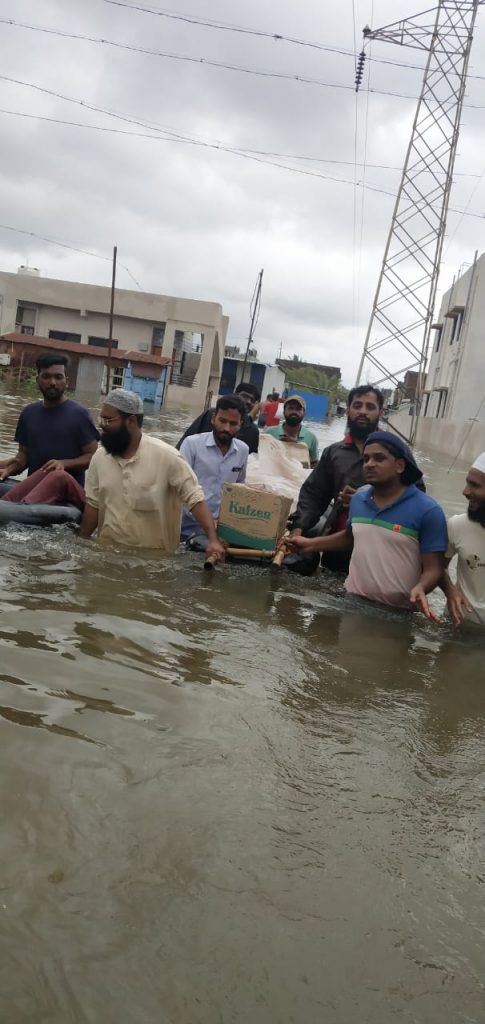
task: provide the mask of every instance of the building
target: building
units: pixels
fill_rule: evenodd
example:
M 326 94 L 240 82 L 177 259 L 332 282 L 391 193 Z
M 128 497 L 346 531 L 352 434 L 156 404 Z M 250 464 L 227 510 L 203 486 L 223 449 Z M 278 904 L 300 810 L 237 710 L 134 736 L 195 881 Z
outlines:
M 419 371 L 408 370 L 405 374 L 404 380 L 399 383 L 392 394 L 392 406 L 396 409 L 402 402 L 412 403 L 416 396 L 418 385 Z
M 18 333 L 0 335 L 0 365 L 11 367 L 12 373 L 35 366 L 35 361 L 42 352 L 60 351 L 69 357 L 69 365 L 67 375 L 69 389 L 88 395 L 106 393 L 108 374 L 108 350 L 103 347 L 56 340 Z M 139 394 L 143 401 L 151 403 L 159 409 L 164 399 L 168 369 L 171 364 L 167 357 L 134 351 L 115 349 L 113 354 L 110 376 L 110 386 L 124 387 Z
M 262 362 L 258 359 L 256 350 L 250 348 L 244 374 L 244 379 L 257 387 L 264 400 L 268 393 L 275 391 L 281 394 L 285 385 L 285 372 L 277 365 Z M 226 346 L 219 392 L 223 395 L 234 393 L 235 389 L 243 380 L 243 370 L 245 361 L 245 354 L 240 352 L 239 346 Z
M 485 447 L 485 386 L 484 363 L 485 285 L 485 254 L 481 254 L 464 273 L 459 273 L 448 290 L 444 293 L 439 314 L 432 326 L 428 369 L 416 439 L 418 444 L 423 443 L 454 458 L 470 460 Z M 399 416 L 391 420 L 399 429 Z M 403 418 L 401 428 L 406 429 Z
M 483 372 L 485 305 L 485 253 L 467 271 L 456 278 L 451 288 L 444 294 L 438 318 L 432 326 L 432 344 L 423 409 L 423 414 L 430 418 L 466 420 L 473 417 L 485 423 L 485 388 Z
M 116 288 L 113 327 L 113 348 L 149 356 L 162 357 L 170 363 L 166 401 L 166 407 L 200 411 L 218 393 L 228 324 L 220 304 Z M 111 288 L 42 277 L 36 269 L 21 267 L 16 274 L 0 272 L 0 334 L 23 334 L 50 339 L 60 348 L 64 342 L 105 350 L 108 345 L 110 296 Z

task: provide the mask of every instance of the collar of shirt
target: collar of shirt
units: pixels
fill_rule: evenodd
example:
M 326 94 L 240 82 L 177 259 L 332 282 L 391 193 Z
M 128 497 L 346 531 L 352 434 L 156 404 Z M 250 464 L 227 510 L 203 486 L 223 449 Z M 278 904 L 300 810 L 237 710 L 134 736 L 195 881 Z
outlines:
M 352 446 L 356 447 L 355 442 L 350 432 L 347 432 L 342 443 L 347 446 Z M 375 429 L 377 432 L 381 429 L 378 425 Z
M 404 492 L 397 498 L 393 501 L 382 507 L 377 505 L 374 500 L 374 488 L 370 484 L 366 493 L 362 493 L 362 499 L 377 515 L 401 504 L 413 497 L 417 490 L 416 485 L 412 484 L 407 486 Z
M 121 467 L 128 465 L 135 461 L 139 457 L 142 448 L 145 444 L 145 438 L 143 433 L 142 433 L 138 447 L 135 453 L 127 459 L 123 458 L 124 457 L 118 455 L 114 457 L 115 459 Z
M 234 452 L 238 452 L 239 447 L 237 444 L 236 438 L 232 437 L 230 445 L 227 451 L 223 454 L 216 442 L 213 432 L 211 431 L 206 441 L 206 446 L 209 447 L 217 448 L 220 453 L 221 457 L 224 458 L 228 455 Z

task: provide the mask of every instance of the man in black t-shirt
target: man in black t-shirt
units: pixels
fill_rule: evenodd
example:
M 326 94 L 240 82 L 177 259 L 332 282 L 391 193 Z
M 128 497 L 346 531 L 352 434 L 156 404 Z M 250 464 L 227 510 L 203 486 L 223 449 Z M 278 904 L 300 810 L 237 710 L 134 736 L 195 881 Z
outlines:
M 242 423 L 241 428 L 236 437 L 248 445 L 250 454 L 258 451 L 259 443 L 259 431 L 250 414 L 251 411 L 260 399 L 260 393 L 255 385 L 247 382 L 241 382 L 234 391 L 244 402 L 247 411 Z M 210 432 L 212 428 L 212 418 L 216 409 L 210 407 L 197 417 L 187 429 L 176 445 L 178 450 L 186 437 L 199 433 Z

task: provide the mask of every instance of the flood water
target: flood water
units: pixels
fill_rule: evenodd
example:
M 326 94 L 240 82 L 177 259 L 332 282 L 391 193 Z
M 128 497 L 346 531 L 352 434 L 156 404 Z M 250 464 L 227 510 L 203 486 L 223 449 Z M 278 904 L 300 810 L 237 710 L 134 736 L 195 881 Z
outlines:
M 6 1024 L 365 1024 L 484 1022 L 485 642 L 402 614 L 371 609 L 344 597 L 339 578 L 272 576 L 258 567 L 231 566 L 205 575 L 198 555 L 184 554 L 157 560 L 132 551 L 101 549 L 62 526 L 45 531 L 9 526 L 0 533 L 0 773 L 2 792 L 0 903 L 0 1020 Z M 422 453 L 430 489 L 451 513 L 462 509 L 463 468 L 451 472 Z M 8 454 L 22 399 L 0 395 L 0 452 Z M 170 441 L 179 437 L 183 418 L 148 419 L 146 428 Z M 321 445 L 342 435 L 342 422 L 319 430 Z

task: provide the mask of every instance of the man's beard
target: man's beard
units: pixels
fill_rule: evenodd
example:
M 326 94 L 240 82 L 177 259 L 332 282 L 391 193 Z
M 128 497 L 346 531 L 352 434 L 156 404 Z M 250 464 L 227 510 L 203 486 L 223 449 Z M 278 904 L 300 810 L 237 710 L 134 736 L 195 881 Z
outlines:
M 100 441 L 102 445 L 109 454 L 122 456 L 128 448 L 131 440 L 130 432 L 124 422 L 116 431 L 108 431 L 101 433 Z
M 347 420 L 347 427 L 348 431 L 353 438 L 364 440 L 372 433 L 377 430 L 379 419 L 363 424 L 359 424 L 354 421 Z
M 467 512 L 469 520 L 473 522 L 476 522 L 482 525 L 485 525 L 485 503 L 481 503 L 478 507 L 474 509 L 468 508 Z
M 302 418 L 297 414 L 290 414 L 285 417 L 286 423 L 290 426 L 296 426 L 301 424 Z

